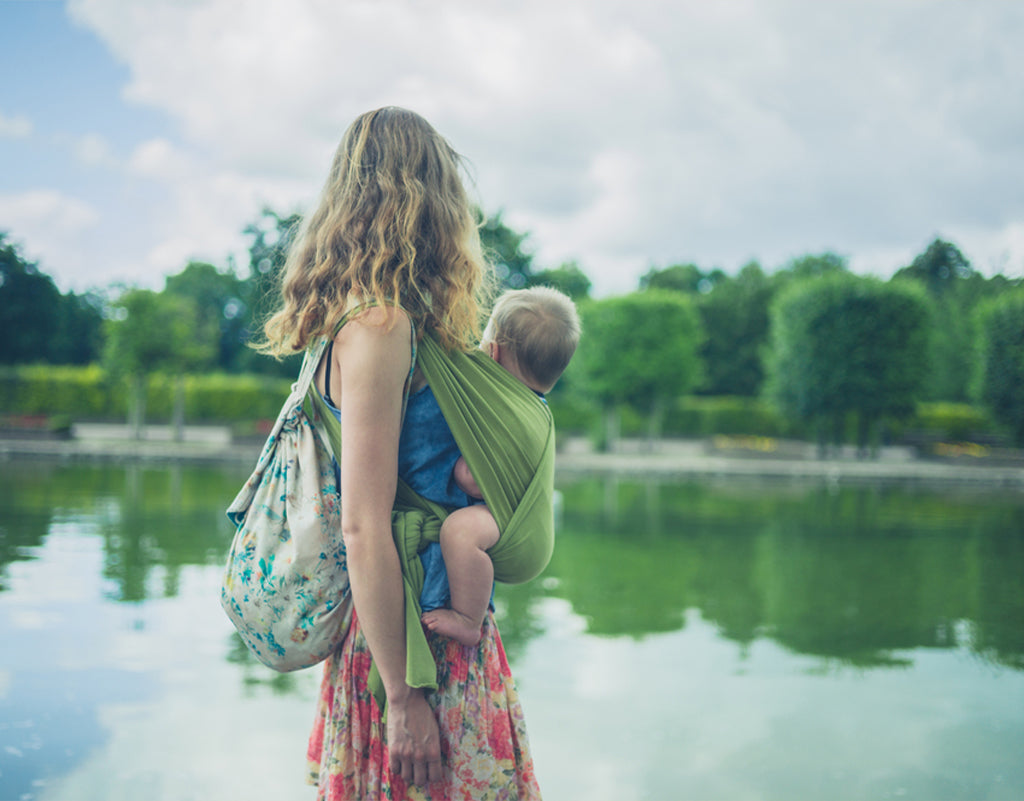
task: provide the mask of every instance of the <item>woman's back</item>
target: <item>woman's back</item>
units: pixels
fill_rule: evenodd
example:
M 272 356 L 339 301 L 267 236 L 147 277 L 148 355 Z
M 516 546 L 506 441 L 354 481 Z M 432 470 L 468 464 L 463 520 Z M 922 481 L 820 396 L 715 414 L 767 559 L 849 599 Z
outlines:
M 479 335 L 480 301 L 490 270 L 482 258 L 475 216 L 459 174 L 459 154 L 420 116 L 403 109 L 384 108 L 359 116 L 343 135 L 317 206 L 306 218 L 285 263 L 281 308 L 266 323 L 263 351 L 277 355 L 303 350 L 319 337 L 330 334 L 354 302 L 377 305 L 351 318 L 334 339 L 329 387 L 325 362 L 317 373 L 317 388 L 334 397 L 340 411 L 343 442 L 341 461 L 342 529 L 354 608 L 353 623 L 340 650 L 327 659 L 315 727 L 309 743 L 310 775 L 322 799 L 405 798 L 411 784 L 420 785 L 422 798 L 539 797 L 526 742 L 522 713 L 493 618 L 485 620 L 482 644 L 471 650 L 437 637 L 429 637 L 437 665 L 437 690 L 428 694 L 405 683 L 405 610 L 402 575 L 390 525 L 396 491 L 403 402 L 409 379 L 412 331 L 433 333 L 447 348 L 469 348 Z M 367 687 L 371 654 L 385 689 L 389 711 L 386 726 Z M 436 439 L 435 432 L 425 436 L 426 454 Z

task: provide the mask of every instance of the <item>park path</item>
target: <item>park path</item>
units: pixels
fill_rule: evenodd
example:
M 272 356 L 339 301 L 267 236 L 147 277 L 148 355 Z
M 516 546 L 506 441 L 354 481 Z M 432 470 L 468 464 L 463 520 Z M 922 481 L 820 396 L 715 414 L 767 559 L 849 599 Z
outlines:
M 567 438 L 559 449 L 555 467 L 560 477 L 587 476 L 674 479 L 740 479 L 827 483 L 833 485 L 856 483 L 896 483 L 906 485 L 998 487 L 1024 491 L 1024 461 L 1001 464 L 966 457 L 944 460 L 918 459 L 910 448 L 883 448 L 876 459 L 857 459 L 850 448 L 829 459 L 818 459 L 813 444 L 771 440 L 771 448 L 758 449 L 766 441 L 737 438 L 698 440 L 661 440 L 650 445 L 644 440 L 622 440 L 614 453 L 596 453 L 585 438 Z M 183 441 L 175 441 L 170 426 L 147 426 L 143 440 L 132 439 L 128 426 L 112 424 L 76 423 L 70 440 L 0 440 L 0 460 L 35 458 L 69 461 L 137 461 L 203 463 L 253 466 L 262 446 L 262 441 L 233 442 L 229 428 L 221 426 L 185 426 Z

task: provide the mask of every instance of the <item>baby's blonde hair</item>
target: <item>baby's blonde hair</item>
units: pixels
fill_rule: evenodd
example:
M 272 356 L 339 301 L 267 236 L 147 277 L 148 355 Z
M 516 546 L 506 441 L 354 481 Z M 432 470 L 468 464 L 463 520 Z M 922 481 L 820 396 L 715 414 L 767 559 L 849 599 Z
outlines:
M 483 343 L 494 342 L 508 350 L 522 373 L 542 387 L 552 387 L 568 365 L 579 343 L 581 329 L 577 310 L 571 299 L 557 290 L 543 285 L 525 289 L 505 291 L 497 300 L 483 336 Z
M 469 349 L 479 334 L 481 307 L 487 293 L 490 270 L 482 255 L 477 224 L 460 175 L 462 159 L 424 118 L 406 109 L 387 107 L 362 114 L 351 124 L 341 140 L 316 209 L 307 218 L 288 255 L 282 281 L 283 306 L 264 324 L 265 341 L 257 345 L 258 350 L 280 357 L 305 348 L 317 337 L 332 331 L 343 315 L 350 297 L 388 307 L 401 306 L 410 314 L 419 331 L 432 330 L 446 348 Z

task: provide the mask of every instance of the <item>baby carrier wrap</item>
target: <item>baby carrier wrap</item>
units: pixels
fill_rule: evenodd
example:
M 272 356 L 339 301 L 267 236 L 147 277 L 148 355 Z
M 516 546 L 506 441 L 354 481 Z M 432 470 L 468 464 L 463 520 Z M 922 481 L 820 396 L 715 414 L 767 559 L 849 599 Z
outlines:
M 553 484 L 555 450 L 554 425 L 548 405 L 483 351 L 447 351 L 428 333 L 412 353 L 433 393 L 501 533 L 498 541 L 489 551 L 497 581 L 520 584 L 538 576 L 550 559 L 554 545 Z M 425 577 L 417 554 L 430 542 L 438 542 L 441 523 L 450 510 L 421 497 L 399 478 L 392 518 L 393 534 L 401 563 L 404 583 L 407 651 L 406 682 L 411 687 L 436 689 L 436 667 L 420 621 L 419 599 Z M 324 427 L 336 457 L 341 454 L 341 426 L 314 386 L 308 393 L 316 408 L 316 424 Z M 383 686 L 374 665 L 369 680 L 381 710 L 385 710 Z

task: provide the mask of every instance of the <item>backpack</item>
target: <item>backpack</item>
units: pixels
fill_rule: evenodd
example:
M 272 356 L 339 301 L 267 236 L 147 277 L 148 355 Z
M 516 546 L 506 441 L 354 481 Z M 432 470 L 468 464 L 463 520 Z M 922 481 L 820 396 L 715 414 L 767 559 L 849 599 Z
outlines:
M 300 373 L 271 431 L 254 470 L 226 512 L 237 527 L 229 553 L 220 602 L 246 645 L 264 665 L 283 672 L 309 667 L 323 660 L 340 645 L 348 630 L 352 611 L 344 542 L 341 535 L 340 492 L 330 444 L 317 424 L 318 411 L 307 395 L 317 392 L 312 379 L 329 340 L 325 337 L 305 353 Z

